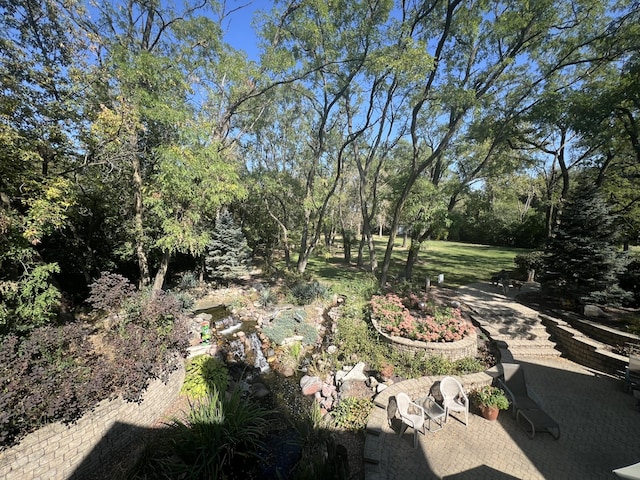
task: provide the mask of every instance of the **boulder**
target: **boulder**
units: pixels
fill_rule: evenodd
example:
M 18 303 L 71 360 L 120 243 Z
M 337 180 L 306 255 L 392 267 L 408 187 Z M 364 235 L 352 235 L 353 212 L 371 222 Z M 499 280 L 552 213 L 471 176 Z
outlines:
M 591 318 L 600 318 L 605 317 L 607 316 L 603 310 L 599 307 L 595 305 L 586 305 L 584 306 L 584 310 L 583 312 L 586 317 Z
M 304 375 L 300 381 L 300 385 L 303 395 L 315 395 L 316 392 L 320 392 L 322 388 L 323 384 L 322 380 L 316 376 L 312 376 Z
M 344 382 L 354 380 L 365 382 L 369 378 L 364 372 L 365 362 L 359 362 L 343 377 L 342 381 Z

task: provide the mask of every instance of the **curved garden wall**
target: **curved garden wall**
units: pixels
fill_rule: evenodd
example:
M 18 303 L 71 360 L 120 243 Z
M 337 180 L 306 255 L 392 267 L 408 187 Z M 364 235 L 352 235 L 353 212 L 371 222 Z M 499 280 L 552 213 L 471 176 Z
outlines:
M 540 317 L 543 324 L 561 346 L 564 353 L 568 358 L 575 362 L 585 366 L 611 375 L 620 377 L 624 375 L 625 368 L 628 364 L 628 357 L 616 354 L 607 349 L 607 344 L 593 339 L 579 331 L 566 321 L 540 314 Z
M 382 331 L 376 321 L 373 319 L 373 325 L 386 342 L 392 344 L 397 350 L 408 353 L 414 354 L 420 352 L 424 352 L 429 356 L 442 356 L 453 361 L 468 357 L 475 357 L 478 351 L 477 342 L 477 334 L 475 331 L 465 336 L 462 340 L 450 342 L 427 342 L 409 339 L 402 337 L 389 335 Z
M 87 413 L 74 424 L 70 425 L 59 423 L 50 424 L 28 435 L 17 445 L 10 449 L 0 452 L 0 479 L 13 480 L 48 479 L 96 479 L 109 477 L 100 475 L 106 464 L 112 464 L 115 455 L 127 451 L 128 457 L 132 455 L 130 448 L 141 435 L 148 433 L 167 409 L 178 397 L 185 375 L 184 368 L 181 367 L 171 375 L 166 384 L 158 380 L 151 383 L 145 393 L 141 403 L 131 403 L 118 398 L 114 400 L 101 402 L 93 411 Z

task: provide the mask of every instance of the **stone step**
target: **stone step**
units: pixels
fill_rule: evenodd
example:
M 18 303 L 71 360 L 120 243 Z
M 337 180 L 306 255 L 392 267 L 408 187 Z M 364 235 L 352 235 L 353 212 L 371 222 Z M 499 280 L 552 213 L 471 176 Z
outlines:
M 475 316 L 474 319 L 477 323 L 506 327 L 514 327 L 512 326 L 531 328 L 536 328 L 544 325 L 542 323 L 538 318 L 532 318 L 524 319 L 515 317 L 511 318 L 503 318 L 479 316 Z
M 381 459 L 384 440 L 383 428 L 387 421 L 386 407 L 380 405 L 376 405 L 370 414 L 369 419 L 367 423 L 363 457 L 365 465 L 375 467 L 370 469 L 374 471 L 377 469 Z
M 480 324 L 480 327 L 488 336 L 497 341 L 502 340 L 506 341 L 512 339 L 535 341 L 544 341 L 549 340 L 550 336 L 545 327 L 527 328 L 519 329 L 515 327 L 508 328 L 485 324 Z
M 543 357 L 560 357 L 563 353 L 556 349 L 551 346 L 530 348 L 523 346 L 521 347 L 510 347 L 509 350 L 514 359 L 518 359 L 536 357 L 534 358 Z
M 511 341 L 534 342 L 545 342 L 550 341 L 550 336 L 545 330 L 535 331 L 513 332 L 507 332 L 499 331 L 499 332 L 487 330 L 487 332 L 492 339 L 498 341 L 503 341 L 507 342 Z
M 470 308 L 471 312 L 470 315 L 484 317 L 488 318 L 503 319 L 507 321 L 511 319 L 529 319 L 533 320 L 537 319 L 539 313 L 533 310 L 525 311 L 517 310 L 509 307 L 491 306 L 492 307 L 480 308 Z
M 379 464 L 381 456 L 382 450 L 382 445 L 384 441 L 384 435 L 377 434 L 379 435 L 374 434 L 367 430 L 364 448 L 364 453 L 363 458 L 365 463 L 376 465 Z

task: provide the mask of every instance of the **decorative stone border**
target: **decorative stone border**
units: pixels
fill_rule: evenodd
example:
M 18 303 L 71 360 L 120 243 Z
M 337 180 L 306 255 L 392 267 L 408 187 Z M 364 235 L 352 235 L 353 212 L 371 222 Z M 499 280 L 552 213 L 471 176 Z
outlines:
M 402 337 L 389 335 L 382 331 L 376 320 L 372 319 L 374 327 L 387 343 L 391 344 L 398 350 L 404 352 L 413 354 L 425 351 L 428 356 L 442 356 L 453 361 L 469 357 L 475 357 L 478 351 L 477 340 L 477 334 L 475 330 L 467 335 L 462 340 L 451 342 L 427 342 L 409 339 Z

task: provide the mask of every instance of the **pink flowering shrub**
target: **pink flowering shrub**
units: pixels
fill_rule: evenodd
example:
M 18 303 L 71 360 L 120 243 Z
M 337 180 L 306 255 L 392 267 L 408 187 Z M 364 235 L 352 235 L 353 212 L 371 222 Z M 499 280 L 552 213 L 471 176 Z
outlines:
M 411 295 L 404 300 L 394 294 L 388 294 L 384 296 L 373 296 L 371 300 L 371 315 L 383 332 L 395 336 L 399 336 L 415 340 L 430 342 L 450 342 L 460 340 L 474 330 L 473 326 L 463 318 L 459 309 L 450 307 L 438 306 L 431 302 L 423 302 L 424 310 L 414 315 L 405 305 L 414 306 L 418 299 Z

